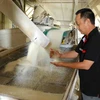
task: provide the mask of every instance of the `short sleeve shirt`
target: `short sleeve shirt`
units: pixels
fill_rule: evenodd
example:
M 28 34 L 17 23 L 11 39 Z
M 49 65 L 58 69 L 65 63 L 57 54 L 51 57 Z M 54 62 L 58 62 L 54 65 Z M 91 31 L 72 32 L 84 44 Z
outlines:
M 75 50 L 78 54 L 79 52 L 79 58 L 81 63 L 84 60 L 89 60 L 94 61 L 94 62 L 90 69 L 89 70 L 85 70 L 81 69 L 79 70 L 80 82 L 80 88 L 83 93 L 90 96 L 98 96 L 96 95 L 100 94 L 100 34 L 97 27 L 91 31 L 88 36 L 88 38 L 84 35 L 81 40 L 77 47 L 76 48 Z

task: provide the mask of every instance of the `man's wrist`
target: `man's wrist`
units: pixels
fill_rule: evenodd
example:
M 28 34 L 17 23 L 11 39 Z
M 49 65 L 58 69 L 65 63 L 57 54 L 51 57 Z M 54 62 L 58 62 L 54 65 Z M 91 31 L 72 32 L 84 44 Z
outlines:
M 63 53 L 62 55 L 61 52 L 59 58 L 62 58 Z

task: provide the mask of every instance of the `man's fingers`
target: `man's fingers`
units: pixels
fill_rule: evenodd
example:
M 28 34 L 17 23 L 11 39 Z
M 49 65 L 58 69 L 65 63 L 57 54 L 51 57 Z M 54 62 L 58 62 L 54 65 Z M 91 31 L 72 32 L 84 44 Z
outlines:
M 56 62 L 50 62 L 51 64 L 56 65 Z
M 52 58 L 55 53 L 55 52 L 51 47 L 50 52 L 50 58 Z

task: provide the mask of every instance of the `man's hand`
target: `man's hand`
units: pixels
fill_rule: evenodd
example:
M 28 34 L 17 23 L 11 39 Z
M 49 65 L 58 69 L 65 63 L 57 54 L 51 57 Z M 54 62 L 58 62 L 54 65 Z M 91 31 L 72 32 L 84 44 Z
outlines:
M 63 67 L 63 62 L 52 62 L 50 63 L 56 66 Z
M 50 58 L 54 57 L 58 57 L 58 59 L 61 55 L 58 50 L 50 49 Z

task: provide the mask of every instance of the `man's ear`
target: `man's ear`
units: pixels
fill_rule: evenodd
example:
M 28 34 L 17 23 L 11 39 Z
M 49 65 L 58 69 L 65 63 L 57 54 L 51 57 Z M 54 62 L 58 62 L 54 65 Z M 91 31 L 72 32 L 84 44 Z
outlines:
M 86 21 L 87 24 L 90 24 L 91 23 L 90 19 L 87 18 Z

